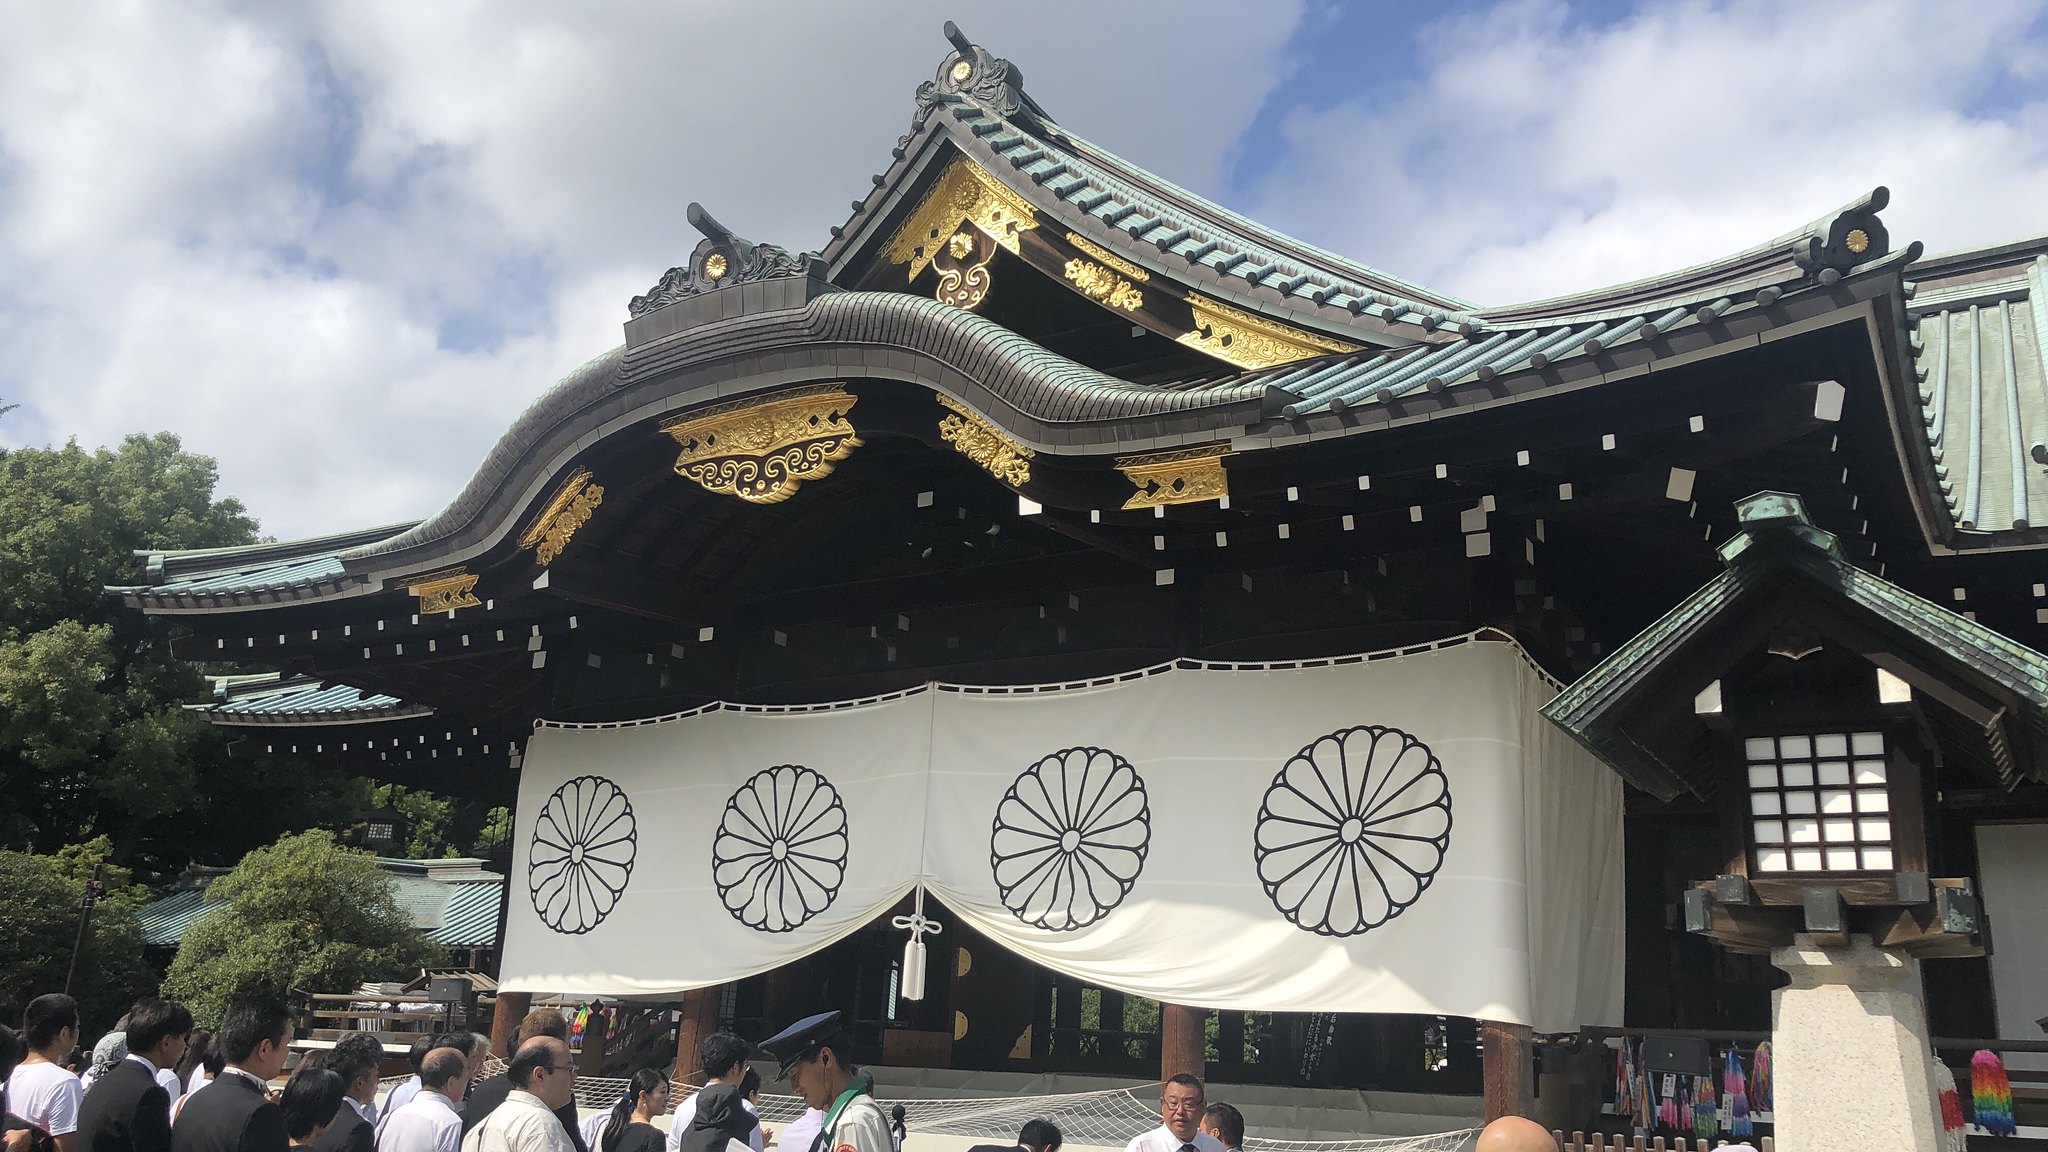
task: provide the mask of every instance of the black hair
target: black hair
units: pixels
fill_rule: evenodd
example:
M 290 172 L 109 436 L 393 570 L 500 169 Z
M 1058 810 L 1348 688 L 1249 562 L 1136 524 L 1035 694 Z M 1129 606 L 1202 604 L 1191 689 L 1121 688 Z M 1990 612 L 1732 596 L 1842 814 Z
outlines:
M 436 1091 L 440 1091 L 454 1080 L 464 1075 L 468 1069 L 467 1059 L 457 1050 L 451 1047 L 439 1047 L 430 1052 L 421 1065 L 420 1075 L 422 1087 Z
M 23 1014 L 23 1038 L 31 1051 L 39 1051 L 50 1046 L 66 1028 L 76 1029 L 79 1024 L 79 1012 L 76 1000 L 65 994 L 47 994 L 31 1000 Z
M 249 1058 L 264 1041 L 283 1044 L 288 1030 L 289 1017 L 282 1004 L 266 1001 L 251 1001 L 232 1004 L 224 1014 L 215 1038 L 226 1063 L 238 1065 Z
M 1206 1090 L 1200 1078 L 1188 1073 L 1179 1073 L 1169 1078 L 1162 1086 L 1162 1099 L 1168 1087 L 1175 1085 L 1192 1088 L 1202 1097 L 1206 1100 Z
M 750 1098 L 761 1090 L 763 1083 L 762 1077 L 757 1069 L 749 1066 L 739 1084 L 741 1098 Z
M 327 1068 L 301 1066 L 289 1079 L 281 1095 L 281 1106 L 284 1113 L 288 1138 L 304 1141 L 317 1129 L 331 1123 L 337 1114 L 344 1095 L 345 1083 L 339 1074 Z
M 452 1048 L 461 1053 L 466 1059 L 472 1055 L 479 1042 L 477 1035 L 471 1032 L 450 1032 L 437 1035 L 432 1038 L 431 1048 Z
M 1063 1136 L 1058 1126 L 1046 1119 L 1035 1118 L 1026 1122 L 1020 1132 L 1017 1142 L 1021 1145 L 1039 1150 L 1039 1152 L 1057 1152 L 1063 1142 Z
M 621 1098 L 614 1106 L 600 1133 L 595 1152 L 614 1152 L 631 1123 L 631 1114 L 639 1105 L 640 1097 L 664 1087 L 668 1081 L 662 1072 L 654 1067 L 644 1067 L 633 1074 Z
M 26 1048 L 18 1033 L 13 1029 L 0 1023 L 0 1117 L 7 1113 L 6 1087 L 8 1078 L 14 1069 L 26 1055 Z
M 374 1073 L 380 1068 L 384 1054 L 382 1042 L 372 1032 L 351 1033 L 339 1040 L 331 1050 L 325 1066 L 341 1076 L 345 1085 L 351 1085 L 366 1072 Z
M 1241 1147 L 1244 1137 L 1244 1120 L 1240 1111 L 1232 1105 L 1221 1102 L 1208 1105 L 1205 1116 L 1226 1148 L 1234 1149 Z
M 713 1032 L 702 1040 L 698 1047 L 699 1065 L 704 1074 L 711 1077 L 723 1077 L 735 1066 L 747 1060 L 753 1049 L 751 1044 L 734 1033 L 726 1032 Z
M 185 1053 L 176 1064 L 174 1071 L 181 1084 L 187 1082 L 195 1069 L 205 1064 L 208 1054 L 215 1049 L 214 1034 L 211 1030 L 196 1028 L 190 1033 Z
M 842 1029 L 835 1032 L 816 1046 L 809 1058 L 815 1058 L 819 1052 L 825 1049 L 831 1050 L 839 1067 L 849 1075 L 858 1075 L 860 1070 L 858 1066 L 850 1057 L 852 1049 L 852 1041 L 849 1033 Z
M 125 1031 L 128 1048 L 131 1053 L 148 1052 L 167 1038 L 189 1035 L 193 1028 L 193 1015 L 183 1004 L 154 998 L 146 998 L 135 1005 L 127 1015 Z
M 421 1074 L 424 1059 L 434 1048 L 442 1046 L 438 1043 L 439 1037 L 429 1034 L 421 1033 L 412 1041 L 407 1054 L 407 1060 L 413 1074 L 417 1075 Z
M 536 1036 L 522 1044 L 507 1067 L 506 1074 L 509 1081 L 518 1088 L 527 1089 L 536 1070 L 553 1065 L 554 1054 L 548 1045 L 537 1042 L 544 1038 Z

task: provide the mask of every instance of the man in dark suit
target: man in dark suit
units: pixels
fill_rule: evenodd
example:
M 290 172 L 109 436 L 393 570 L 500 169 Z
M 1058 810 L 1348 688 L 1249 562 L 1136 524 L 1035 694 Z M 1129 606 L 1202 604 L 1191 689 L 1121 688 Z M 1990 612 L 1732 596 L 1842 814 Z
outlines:
M 383 1053 L 383 1043 L 373 1034 L 360 1033 L 341 1039 L 330 1052 L 325 1066 L 342 1078 L 345 1093 L 342 1107 L 313 1145 L 314 1152 L 375 1152 L 375 1102 Z
M 282 1072 L 287 1058 L 288 1016 L 281 1005 L 248 1003 L 231 1006 L 214 1037 L 227 1063 L 220 1075 L 186 1102 L 172 1133 L 171 1152 L 287 1152 L 289 1145 L 283 1109 L 268 1099 L 269 1082 Z
M 170 1152 L 169 1094 L 157 1080 L 159 1070 L 173 1068 L 182 1057 L 194 1022 L 190 1012 L 181 1004 L 150 998 L 137 1003 L 126 1017 L 128 1056 L 97 1079 L 81 1103 L 78 1132 L 80 1152 Z
M 1014 1145 L 983 1144 L 972 1146 L 967 1152 L 1045 1152 L 1059 1152 L 1064 1137 L 1058 1127 L 1048 1120 L 1032 1119 L 1023 1126 L 1017 1141 Z

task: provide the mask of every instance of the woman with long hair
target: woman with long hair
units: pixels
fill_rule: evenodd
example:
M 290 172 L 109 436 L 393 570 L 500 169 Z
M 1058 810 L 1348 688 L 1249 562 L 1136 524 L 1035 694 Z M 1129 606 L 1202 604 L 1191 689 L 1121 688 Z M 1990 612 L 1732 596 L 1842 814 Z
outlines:
M 601 1130 L 594 1152 L 662 1152 L 666 1138 L 651 1122 L 668 1109 L 669 1084 L 664 1074 L 656 1068 L 648 1067 L 634 1073 L 626 1089 Z

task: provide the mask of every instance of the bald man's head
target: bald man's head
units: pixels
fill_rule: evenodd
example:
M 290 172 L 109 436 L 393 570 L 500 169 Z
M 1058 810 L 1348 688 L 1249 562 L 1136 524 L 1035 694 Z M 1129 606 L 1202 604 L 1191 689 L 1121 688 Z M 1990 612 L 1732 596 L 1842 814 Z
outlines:
M 508 1079 L 516 1086 L 538 1097 L 551 1108 L 560 1108 L 573 1099 L 574 1069 L 569 1048 L 563 1041 L 550 1036 L 536 1036 L 520 1045 L 507 1069 Z
M 1475 1146 L 1475 1152 L 1556 1152 L 1557 1144 L 1550 1133 L 1534 1121 L 1520 1116 L 1506 1116 L 1489 1123 L 1482 1132 Z

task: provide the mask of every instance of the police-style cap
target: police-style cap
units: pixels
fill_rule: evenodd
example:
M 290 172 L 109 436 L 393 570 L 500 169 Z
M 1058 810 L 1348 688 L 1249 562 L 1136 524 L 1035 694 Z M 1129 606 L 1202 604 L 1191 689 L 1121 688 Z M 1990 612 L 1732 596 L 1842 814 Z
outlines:
M 759 1045 L 767 1057 L 778 1062 L 780 1076 L 786 1078 L 789 1068 L 841 1036 L 841 1012 L 831 1011 L 802 1018 Z

